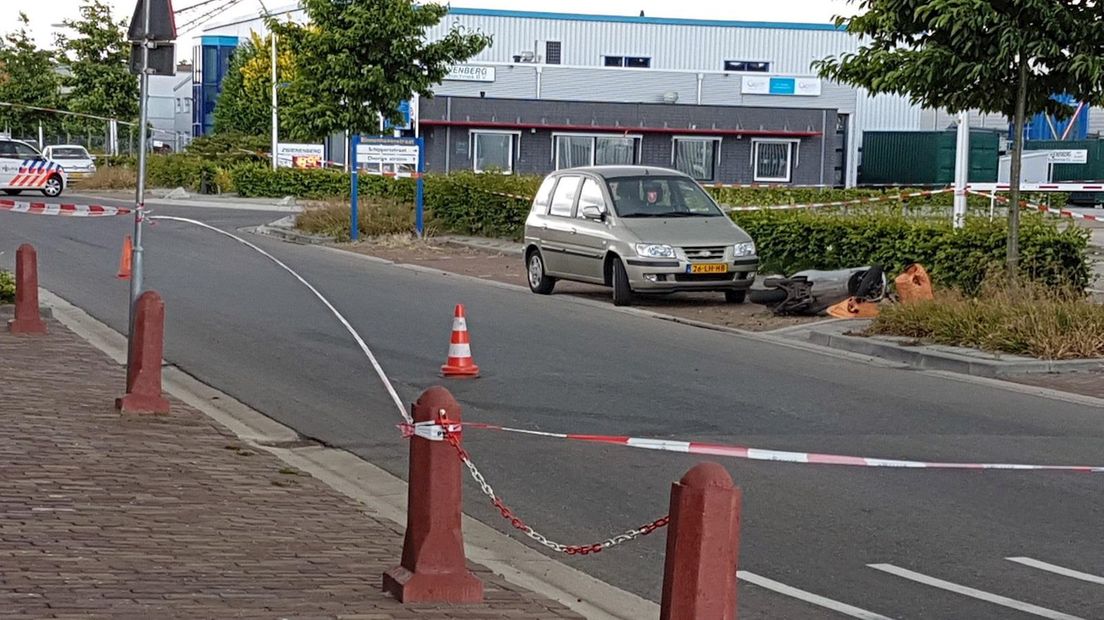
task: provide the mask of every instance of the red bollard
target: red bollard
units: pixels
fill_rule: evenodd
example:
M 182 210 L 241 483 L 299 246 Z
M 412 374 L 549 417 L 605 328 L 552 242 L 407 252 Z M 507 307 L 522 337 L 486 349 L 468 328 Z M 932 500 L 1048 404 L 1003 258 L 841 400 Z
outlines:
M 133 337 L 129 343 L 129 363 L 127 374 L 126 394 L 121 398 L 116 399 L 115 408 L 123 413 L 168 414 L 171 406 L 162 394 L 162 366 L 164 335 L 164 303 L 159 295 L 153 291 L 146 291 L 137 299 Z
M 37 259 L 36 249 L 29 244 L 23 244 L 17 249 L 16 258 L 16 267 L 15 318 L 8 323 L 9 332 L 15 334 L 47 334 L 47 328 L 40 315 L 38 290 Z
M 483 583 L 467 569 L 461 527 L 461 462 L 454 447 L 445 441 L 435 441 L 414 435 L 410 439 L 407 521 L 401 564 L 383 574 L 383 590 L 404 603 L 479 603 L 483 601 Z M 461 423 L 461 408 L 449 391 L 442 387 L 434 387 L 424 391 L 413 408 L 414 422 L 437 422 L 442 410 L 450 423 Z
M 736 577 L 738 562 L 740 527 L 741 491 L 735 487 L 726 469 L 717 463 L 707 462 L 699 464 L 686 473 L 679 482 L 672 485 L 660 620 L 693 620 L 698 619 L 735 620 L 737 612 Z

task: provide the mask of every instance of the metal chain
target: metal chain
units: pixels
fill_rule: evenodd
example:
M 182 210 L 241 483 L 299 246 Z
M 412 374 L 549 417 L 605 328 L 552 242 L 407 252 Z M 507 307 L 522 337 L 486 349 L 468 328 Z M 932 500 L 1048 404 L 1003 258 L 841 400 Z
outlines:
M 589 555 L 652 533 L 657 530 L 669 524 L 669 516 L 667 515 L 636 528 L 631 529 L 600 542 L 587 545 L 567 545 L 552 541 L 529 526 L 521 519 L 500 499 L 473 462 L 469 454 L 460 444 L 460 433 L 445 430 L 445 440 L 455 448 L 461 461 L 468 469 L 472 477 L 480 487 L 483 494 L 489 498 L 494 506 L 511 525 L 533 540 L 547 548 L 569 555 Z M 439 423 L 447 429 L 449 422 L 444 416 L 439 416 Z

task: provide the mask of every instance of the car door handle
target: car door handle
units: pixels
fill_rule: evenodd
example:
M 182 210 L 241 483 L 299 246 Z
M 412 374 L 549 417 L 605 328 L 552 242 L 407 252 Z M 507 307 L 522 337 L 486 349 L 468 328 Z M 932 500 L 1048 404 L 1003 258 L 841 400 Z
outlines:
M 572 226 L 569 230 L 570 234 L 575 235 L 573 234 L 577 234 L 577 229 L 573 227 Z

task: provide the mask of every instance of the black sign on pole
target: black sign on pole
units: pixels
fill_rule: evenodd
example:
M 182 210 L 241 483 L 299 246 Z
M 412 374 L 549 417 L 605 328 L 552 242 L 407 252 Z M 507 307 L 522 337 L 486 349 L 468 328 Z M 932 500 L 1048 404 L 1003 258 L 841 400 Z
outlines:
M 171 43 L 162 43 L 158 44 L 151 44 L 148 57 L 148 70 L 149 75 L 172 76 L 176 74 L 175 53 L 175 46 Z M 135 75 L 141 75 L 143 65 L 142 44 L 132 42 L 129 67 L 131 73 Z
M 128 31 L 128 41 L 133 42 L 154 41 L 165 42 L 174 41 L 177 35 L 174 14 L 172 7 L 171 0 L 138 0 L 135 9 Z M 149 27 L 147 32 L 146 26 L 145 11 L 147 2 L 149 5 Z

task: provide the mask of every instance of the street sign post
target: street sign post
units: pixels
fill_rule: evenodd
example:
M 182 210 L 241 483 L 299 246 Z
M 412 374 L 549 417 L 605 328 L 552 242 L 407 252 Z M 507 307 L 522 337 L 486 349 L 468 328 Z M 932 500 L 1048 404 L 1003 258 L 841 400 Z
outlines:
M 421 238 L 424 234 L 424 185 L 423 176 L 425 167 L 424 138 L 398 138 L 386 137 L 361 139 L 358 135 L 351 140 L 350 159 L 352 167 L 351 224 L 351 239 L 356 240 L 358 235 L 357 218 L 358 214 L 357 175 L 361 164 L 385 166 L 394 166 L 396 177 L 412 176 L 416 179 L 415 214 L 416 233 Z M 413 173 L 403 172 L 402 168 L 413 169 Z
M 176 29 L 171 0 L 138 0 L 128 31 L 128 40 L 140 50 L 141 62 L 139 66 L 140 90 L 140 113 L 138 170 L 136 187 L 134 228 L 132 252 L 132 272 L 130 288 L 128 341 L 133 342 L 137 301 L 142 291 L 143 265 L 142 225 L 144 217 L 144 202 L 148 144 L 148 98 L 151 61 L 151 50 L 158 49 L 158 44 L 168 43 L 170 50 L 176 37 Z M 128 347 L 127 369 L 129 375 L 133 364 L 130 354 L 134 347 Z

